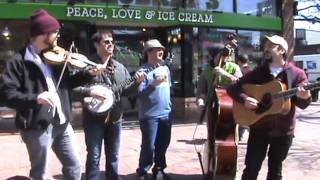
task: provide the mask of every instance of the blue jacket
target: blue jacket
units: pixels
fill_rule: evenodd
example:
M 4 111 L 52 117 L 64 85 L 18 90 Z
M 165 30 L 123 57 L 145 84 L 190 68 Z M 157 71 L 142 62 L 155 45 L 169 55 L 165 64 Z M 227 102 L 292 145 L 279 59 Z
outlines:
M 140 84 L 138 96 L 139 112 L 139 119 L 158 118 L 168 118 L 171 111 L 171 105 L 170 91 L 171 81 L 169 68 L 166 66 L 161 66 L 148 73 L 146 79 Z M 166 82 L 163 82 L 157 86 L 153 86 L 152 84 L 157 74 L 160 74 L 166 76 L 167 80 Z M 148 64 L 144 64 L 141 68 L 148 68 L 152 65 Z

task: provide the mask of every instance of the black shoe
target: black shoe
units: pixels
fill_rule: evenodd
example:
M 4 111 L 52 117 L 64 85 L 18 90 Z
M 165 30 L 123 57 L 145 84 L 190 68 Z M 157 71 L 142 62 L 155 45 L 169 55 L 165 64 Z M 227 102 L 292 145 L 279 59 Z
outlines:
M 147 174 L 143 175 L 139 175 L 138 177 L 138 180 L 148 180 L 148 178 Z
M 159 170 L 155 172 L 154 172 L 152 177 L 153 179 L 154 180 L 166 180 L 167 179 L 167 175 L 165 174 L 163 170 Z

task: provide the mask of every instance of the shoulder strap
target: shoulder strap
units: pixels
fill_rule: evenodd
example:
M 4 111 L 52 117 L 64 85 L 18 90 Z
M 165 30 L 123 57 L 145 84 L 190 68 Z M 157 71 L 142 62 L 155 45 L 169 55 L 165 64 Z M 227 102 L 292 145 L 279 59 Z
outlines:
M 22 49 L 21 49 L 18 51 L 22 58 L 23 60 L 26 52 L 26 49 L 28 47 L 26 47 Z
M 293 75 L 292 68 L 288 68 L 286 71 L 287 76 L 288 88 L 289 89 L 293 88 L 292 87 L 292 85 Z

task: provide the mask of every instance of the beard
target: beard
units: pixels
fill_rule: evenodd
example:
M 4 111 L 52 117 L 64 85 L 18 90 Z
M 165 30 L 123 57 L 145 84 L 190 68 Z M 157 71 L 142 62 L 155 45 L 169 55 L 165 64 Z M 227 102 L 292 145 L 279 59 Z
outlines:
M 263 54 L 263 58 L 266 63 L 272 63 L 273 61 L 272 57 L 270 53 L 271 52 L 265 51 Z
M 45 39 L 44 38 L 43 42 L 48 48 L 52 48 L 56 46 L 57 46 L 57 38 L 53 39 L 50 39 L 49 35 L 48 34 Z
M 265 58 L 265 62 L 270 63 L 274 62 L 273 61 L 272 58 Z

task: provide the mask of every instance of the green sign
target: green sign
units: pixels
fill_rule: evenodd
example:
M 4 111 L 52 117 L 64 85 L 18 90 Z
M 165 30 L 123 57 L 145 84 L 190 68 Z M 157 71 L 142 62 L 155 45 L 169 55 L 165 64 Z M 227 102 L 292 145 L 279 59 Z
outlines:
M 168 8 L 159 9 L 161 8 L 133 7 L 109 6 L 103 5 L 82 5 L 68 6 L 64 4 L 52 4 L 30 3 L 0 3 L 0 19 L 28 19 L 32 12 L 40 8 L 48 10 L 54 16 L 61 20 L 71 20 L 80 21 L 99 22 L 99 24 L 112 25 L 148 26 L 180 26 L 178 25 L 203 26 L 225 28 L 232 28 L 251 29 L 262 30 L 281 31 L 282 29 L 281 18 L 277 17 L 264 17 L 250 16 L 242 14 L 224 13 L 217 13 L 206 11 L 193 11 L 182 9 L 173 10 Z
M 178 11 L 158 10 L 148 9 L 150 10 L 142 9 L 121 8 L 117 7 L 112 8 L 92 7 L 73 7 L 69 6 L 71 7 L 66 7 L 67 12 L 66 15 L 68 18 L 71 17 L 91 19 L 95 18 L 105 20 L 119 20 L 142 21 L 148 21 L 152 23 L 156 22 L 160 22 L 164 23 L 173 22 L 182 24 L 189 23 L 212 24 L 214 23 L 213 17 L 213 13 L 206 13 L 190 12 Z

